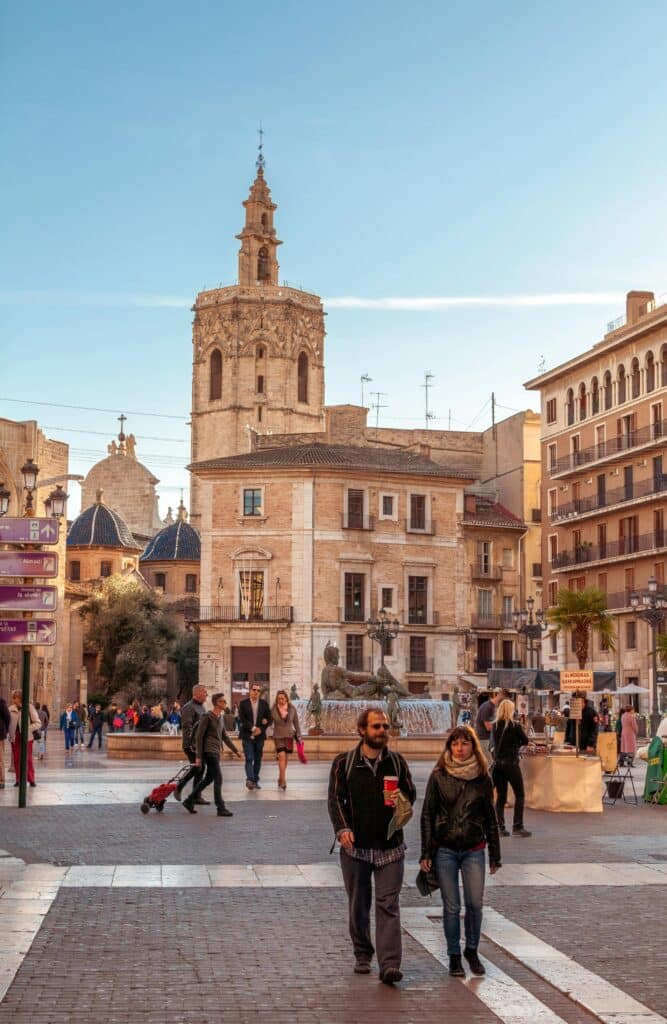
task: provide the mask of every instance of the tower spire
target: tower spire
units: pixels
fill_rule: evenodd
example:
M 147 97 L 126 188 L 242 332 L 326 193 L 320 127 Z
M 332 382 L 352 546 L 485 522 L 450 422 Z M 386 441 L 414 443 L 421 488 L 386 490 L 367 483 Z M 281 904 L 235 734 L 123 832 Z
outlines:
M 276 205 L 272 200 L 270 190 L 264 176 L 265 164 L 263 145 L 264 131 L 260 122 L 258 133 L 259 138 L 256 165 L 256 177 L 250 188 L 248 199 L 244 201 L 245 215 L 245 223 L 241 232 L 236 236 L 242 243 L 239 252 L 239 284 L 243 285 L 278 286 L 279 268 L 276 249 L 282 243 L 277 239 L 273 221 Z
M 258 157 L 256 162 L 257 174 L 263 176 L 265 167 L 265 158 L 263 152 L 263 139 L 264 133 L 261 121 L 260 122 L 258 132 L 259 139 L 258 150 Z

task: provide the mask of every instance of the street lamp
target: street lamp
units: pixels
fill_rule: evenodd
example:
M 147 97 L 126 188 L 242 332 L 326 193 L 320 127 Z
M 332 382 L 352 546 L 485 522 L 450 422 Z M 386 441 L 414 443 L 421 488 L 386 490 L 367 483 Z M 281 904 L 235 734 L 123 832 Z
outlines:
M 64 515 L 65 507 L 69 495 L 67 495 L 59 483 L 49 496 L 50 508 L 50 515 L 59 519 Z
M 23 476 L 24 486 L 26 493 L 26 498 L 24 512 L 25 517 L 33 515 L 33 493 L 36 488 L 36 483 L 39 472 L 39 468 L 34 462 L 32 458 L 28 458 L 25 463 L 21 468 L 21 472 Z
M 0 517 L 5 516 L 8 512 L 11 495 L 10 491 L 6 487 L 5 489 L 4 481 L 0 481 Z
M 526 637 L 526 640 L 529 668 L 534 668 L 533 664 L 536 640 L 541 640 L 543 634 L 548 628 L 548 624 L 545 620 L 543 611 L 540 607 L 534 614 L 533 611 L 535 602 L 532 596 L 526 599 L 526 609 L 514 611 L 512 615 L 514 627 L 518 633 Z
M 667 607 L 667 595 L 658 593 L 658 586 L 656 578 L 652 576 L 648 579 L 647 590 L 640 592 L 633 592 L 630 597 L 630 605 L 636 613 L 636 617 L 644 620 L 649 624 L 651 631 L 652 698 L 650 719 L 652 736 L 656 736 L 661 719 L 658 701 L 657 663 L 657 637 L 658 627 L 662 623 Z
M 395 618 L 392 622 L 383 607 L 380 611 L 377 619 L 369 619 L 366 623 L 367 634 L 371 640 L 377 641 L 380 645 L 380 668 L 384 667 L 384 663 L 385 647 L 387 642 L 396 638 L 400 629 L 400 622 Z

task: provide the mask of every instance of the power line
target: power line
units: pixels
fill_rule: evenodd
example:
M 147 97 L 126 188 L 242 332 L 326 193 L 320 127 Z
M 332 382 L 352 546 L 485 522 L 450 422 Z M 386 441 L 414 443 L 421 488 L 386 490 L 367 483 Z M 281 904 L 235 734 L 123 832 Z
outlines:
M 44 430 L 55 430 L 65 432 L 85 434 L 107 437 L 109 437 L 109 431 L 83 430 L 85 429 L 42 424 L 40 422 L 40 428 Z M 165 437 L 150 435 L 135 435 L 135 439 L 139 441 L 148 440 L 154 440 L 172 443 L 189 444 L 189 440 L 171 437 Z
M 482 415 L 491 401 L 490 397 L 486 401 L 482 407 L 470 423 L 466 428 L 466 430 L 470 430 Z
M 60 408 L 116 414 L 118 409 L 114 409 L 91 407 L 70 404 L 39 401 L 30 399 L 19 399 L 0 396 L 0 401 L 29 405 L 46 406 Z M 179 415 L 131 410 L 128 410 L 129 415 L 178 420 L 182 422 L 187 420 L 187 415 Z

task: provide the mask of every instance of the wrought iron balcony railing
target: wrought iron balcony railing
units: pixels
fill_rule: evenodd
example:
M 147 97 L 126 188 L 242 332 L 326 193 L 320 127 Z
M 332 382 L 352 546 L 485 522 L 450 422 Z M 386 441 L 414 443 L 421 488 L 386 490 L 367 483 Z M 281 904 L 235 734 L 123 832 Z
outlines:
M 493 629 L 510 629 L 514 630 L 514 624 L 511 617 L 500 614 L 487 614 L 473 613 L 471 617 L 471 624 L 473 628 L 486 630 Z
M 502 579 L 502 569 L 500 565 L 493 565 L 483 560 L 478 559 L 471 564 L 471 575 L 473 579 L 480 579 L 494 581 L 498 581 Z
M 607 491 L 603 494 L 594 494 L 560 506 L 553 510 L 549 519 L 554 523 L 580 515 L 644 497 L 649 497 L 667 491 L 667 476 L 662 475 L 658 477 L 653 477 Z
M 629 432 L 620 434 L 581 450 L 556 459 L 550 466 L 549 470 L 552 476 L 572 471 L 584 466 L 634 449 L 641 446 L 661 441 L 667 433 L 667 420 L 661 420 Z
M 421 523 L 418 521 L 414 521 L 408 518 L 405 522 L 405 531 L 409 533 L 415 533 L 425 535 L 435 535 L 436 531 L 436 523 L 432 520 L 427 523 Z
M 663 529 L 640 535 L 634 535 L 615 541 L 608 541 L 602 544 L 585 543 L 574 549 L 559 552 L 552 561 L 552 569 L 561 569 L 586 563 L 652 551 L 667 546 L 667 532 Z
M 198 621 L 205 622 L 293 622 L 293 606 L 265 606 L 260 609 L 253 610 L 236 606 L 202 606 L 199 610 Z
M 342 515 L 342 528 L 352 530 L 362 530 L 369 531 L 374 529 L 375 525 L 375 520 L 373 516 L 363 513 L 344 512 Z

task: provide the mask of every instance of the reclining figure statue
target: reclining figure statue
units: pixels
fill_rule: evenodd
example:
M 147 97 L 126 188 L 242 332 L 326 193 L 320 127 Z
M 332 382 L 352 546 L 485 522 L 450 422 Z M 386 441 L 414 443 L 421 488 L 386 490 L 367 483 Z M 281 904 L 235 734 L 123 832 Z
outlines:
M 384 664 L 376 670 L 376 675 L 364 672 L 350 672 L 339 665 L 340 654 L 338 646 L 329 641 L 325 646 L 323 654 L 325 663 L 321 675 L 321 685 L 322 697 L 327 700 L 366 699 L 386 700 L 390 693 L 409 699 L 415 696 L 394 677 Z

